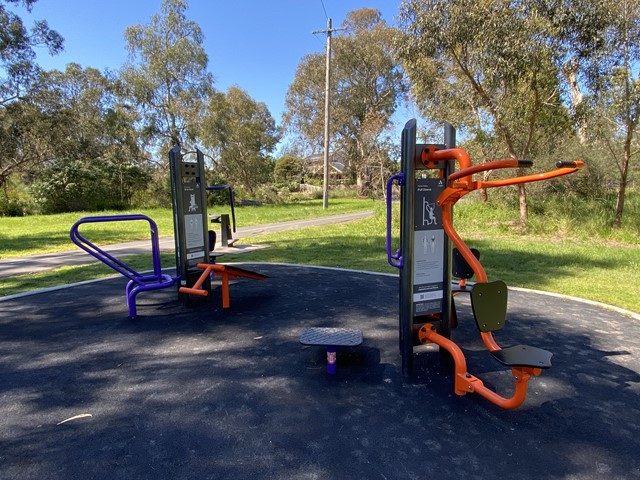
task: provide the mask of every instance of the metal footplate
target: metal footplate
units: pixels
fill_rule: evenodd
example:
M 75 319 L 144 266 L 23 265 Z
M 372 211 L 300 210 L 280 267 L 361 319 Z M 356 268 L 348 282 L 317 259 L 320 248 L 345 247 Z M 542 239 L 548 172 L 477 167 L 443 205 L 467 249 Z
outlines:
M 361 330 L 341 328 L 319 327 L 312 327 L 304 330 L 300 338 L 300 343 L 304 345 L 317 346 L 327 346 L 327 373 L 332 374 L 336 374 L 336 359 L 337 361 L 336 347 L 341 346 L 349 346 L 351 347 L 360 345 L 363 341 L 363 335 Z

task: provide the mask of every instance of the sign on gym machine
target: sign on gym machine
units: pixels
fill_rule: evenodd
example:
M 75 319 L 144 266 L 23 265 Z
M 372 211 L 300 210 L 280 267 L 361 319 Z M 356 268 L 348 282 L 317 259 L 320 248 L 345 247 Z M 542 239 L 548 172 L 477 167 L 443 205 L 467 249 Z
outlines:
M 180 277 L 180 286 L 190 287 L 197 281 L 202 271 L 195 266 L 199 263 L 209 263 L 209 257 L 206 194 L 204 164 L 204 158 L 201 151 L 196 150 L 195 158 L 183 156 L 178 145 L 169 152 L 170 162 L 171 187 L 174 222 L 175 252 L 177 273 Z

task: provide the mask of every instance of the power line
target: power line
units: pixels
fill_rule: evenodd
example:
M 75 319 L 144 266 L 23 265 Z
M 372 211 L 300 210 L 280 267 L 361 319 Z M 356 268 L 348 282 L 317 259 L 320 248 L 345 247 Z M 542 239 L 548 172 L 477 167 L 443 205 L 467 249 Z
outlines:
M 328 19 L 329 18 L 324 4 L 323 0 L 320 0 L 321 2 L 322 7 L 325 14 L 325 17 Z

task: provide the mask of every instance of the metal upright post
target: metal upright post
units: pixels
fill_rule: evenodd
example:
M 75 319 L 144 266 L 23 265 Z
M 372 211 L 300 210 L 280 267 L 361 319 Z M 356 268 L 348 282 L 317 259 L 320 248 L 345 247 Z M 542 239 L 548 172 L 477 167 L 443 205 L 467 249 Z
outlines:
M 332 25 L 330 17 L 327 21 L 326 63 L 325 93 L 324 142 L 323 182 L 323 208 L 328 209 L 328 195 L 329 173 L 329 158 L 330 136 L 330 90 L 331 68 L 331 41 Z
M 438 326 L 438 333 L 446 338 L 450 338 L 451 334 L 451 300 L 451 267 L 452 263 L 451 242 L 445 234 L 444 239 L 444 254 L 443 299 L 441 320 Z M 445 121 L 444 128 L 444 148 L 451 149 L 456 147 L 456 129 L 449 123 Z M 443 167 L 442 176 L 445 181 L 455 170 L 455 165 L 453 161 L 447 161 Z M 442 364 L 450 364 L 452 359 L 451 355 L 443 348 L 440 348 L 440 359 Z
M 180 147 L 176 146 L 169 153 L 170 163 L 171 185 L 174 225 L 176 272 L 180 278 L 179 287 L 190 287 L 197 281 L 202 271 L 195 266 L 199 263 L 208 263 L 209 259 L 206 194 L 204 164 L 203 153 L 196 149 L 196 160 L 185 160 L 180 151 Z M 184 295 L 182 300 L 187 301 L 188 296 Z
M 324 33 L 327 35 L 326 44 L 326 64 L 325 87 L 325 100 L 324 133 L 324 154 L 323 177 L 323 208 L 328 209 L 329 173 L 330 127 L 330 103 L 331 97 L 330 93 L 331 73 L 331 40 L 333 32 L 338 31 L 345 30 L 345 28 L 332 28 L 332 22 L 331 18 L 327 18 L 327 29 L 322 31 L 314 31 L 313 34 Z
M 402 360 L 402 374 L 407 375 L 412 374 L 414 359 L 414 329 L 424 323 L 437 323 L 440 334 L 448 338 L 450 334 L 451 297 L 451 253 L 449 243 L 442 224 L 442 211 L 437 202 L 437 198 L 446 187 L 446 181 L 453 168 L 452 161 L 429 162 L 427 152 L 444 149 L 455 144 L 455 130 L 449 124 L 445 128 L 445 144 L 431 145 L 416 145 L 417 122 L 412 119 L 403 128 L 401 143 L 401 163 L 402 177 L 400 225 L 400 249 L 402 261 L 394 266 L 400 267 L 399 344 Z M 446 351 L 441 348 L 441 354 L 446 356 Z M 418 171 L 424 174 L 418 176 Z
M 401 168 L 405 175 L 404 184 L 401 190 L 401 222 L 400 243 L 403 254 L 404 267 L 400 271 L 399 337 L 402 360 L 402 375 L 408 375 L 412 372 L 413 364 L 413 336 L 412 332 L 414 312 L 413 291 L 413 254 L 414 242 L 413 227 L 415 200 L 415 172 L 416 138 L 417 127 L 416 120 L 412 119 L 407 122 L 402 132 L 401 143 Z

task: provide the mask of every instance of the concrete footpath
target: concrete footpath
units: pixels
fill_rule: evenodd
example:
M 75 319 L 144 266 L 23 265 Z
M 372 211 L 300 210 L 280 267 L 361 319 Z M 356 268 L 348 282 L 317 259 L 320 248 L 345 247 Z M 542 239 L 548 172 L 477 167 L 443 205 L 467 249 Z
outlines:
M 69 251 L 0 259 L 0 278 L 36 273 L 66 266 L 80 265 L 96 263 L 96 259 L 77 247 L 69 240 Z M 371 211 L 360 212 L 298 220 L 240 228 L 238 228 L 233 238 L 246 238 L 280 231 L 347 222 L 361 219 L 372 215 Z M 100 246 L 107 252 L 117 257 L 150 253 L 151 248 L 149 239 L 105 246 Z M 161 237 L 159 242 L 161 251 L 173 251 L 175 247 L 173 235 L 166 237 Z M 233 247 L 224 249 L 216 247 L 215 252 L 230 254 L 243 252 L 247 249 Z

